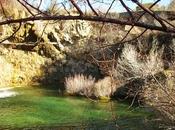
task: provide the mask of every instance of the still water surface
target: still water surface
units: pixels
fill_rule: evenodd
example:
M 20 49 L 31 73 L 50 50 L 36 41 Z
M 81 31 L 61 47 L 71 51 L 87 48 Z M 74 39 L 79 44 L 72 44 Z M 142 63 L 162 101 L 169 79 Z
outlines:
M 51 89 L 39 87 L 21 87 L 10 90 L 18 94 L 12 97 L 2 98 L 0 100 L 0 129 L 30 129 L 34 130 L 37 129 L 48 130 L 46 129 L 55 130 L 114 130 L 118 129 L 123 130 L 155 130 L 159 129 L 152 112 L 145 109 L 136 107 L 128 109 L 129 105 L 130 104 L 113 101 L 107 103 L 89 100 L 89 99 L 77 97 L 72 97 L 62 96 L 58 95 L 58 91 L 55 89 Z

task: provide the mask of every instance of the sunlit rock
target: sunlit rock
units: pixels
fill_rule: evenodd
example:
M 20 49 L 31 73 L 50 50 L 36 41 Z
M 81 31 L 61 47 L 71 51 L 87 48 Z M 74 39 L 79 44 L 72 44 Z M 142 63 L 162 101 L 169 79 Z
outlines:
M 64 27 L 67 27 L 63 29 L 63 32 L 68 34 L 72 37 L 82 37 L 80 38 L 85 37 L 90 37 L 88 36 L 92 35 L 92 31 L 91 33 L 92 28 L 91 24 L 89 22 L 85 21 L 82 21 L 79 20 L 75 21 L 68 21 L 64 23 Z
M 0 56 L 0 67 L 1 71 L 0 72 L 0 86 L 9 85 L 9 83 L 10 83 L 12 78 L 13 68 L 12 64 L 11 64 L 6 61 L 7 60 L 3 58 L 5 57 Z

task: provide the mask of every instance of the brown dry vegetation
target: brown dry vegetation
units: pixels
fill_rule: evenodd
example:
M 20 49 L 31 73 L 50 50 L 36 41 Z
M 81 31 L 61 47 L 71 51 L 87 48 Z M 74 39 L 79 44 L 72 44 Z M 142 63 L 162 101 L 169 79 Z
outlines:
M 78 75 L 71 76 L 66 78 L 65 81 L 65 88 L 67 93 L 73 95 L 81 95 L 88 96 L 88 97 L 92 96 L 92 90 L 95 82 L 95 78 L 94 78 L 91 76 L 85 76 L 81 74 L 76 74 Z
M 149 105 L 154 108 L 158 112 L 160 117 L 167 123 L 172 126 L 174 126 L 175 118 L 175 83 L 175 71 L 174 66 L 173 53 L 170 53 L 172 50 L 175 43 L 173 41 L 169 47 L 169 51 L 165 50 L 168 49 L 168 45 L 166 46 L 162 46 L 162 48 L 158 47 L 158 45 L 154 44 L 153 45 L 149 51 L 144 57 L 140 57 L 140 51 L 138 51 L 134 45 L 129 45 L 127 44 L 123 50 L 120 58 L 119 58 L 117 66 L 113 72 L 114 72 L 114 77 L 122 82 L 122 83 L 127 92 L 126 93 L 128 97 L 133 97 L 133 100 L 138 100 L 145 104 Z M 168 69 L 165 65 L 165 63 L 170 65 Z M 168 57 L 172 57 L 173 58 L 168 59 L 165 59 Z M 159 39 L 161 37 L 166 37 L 159 35 Z M 161 41 L 157 41 L 158 44 Z M 165 58 L 164 55 L 168 56 Z M 161 58 L 164 57 L 164 60 Z M 172 61 L 170 61 L 170 59 L 172 59 Z M 169 54 L 164 54 L 167 53 Z
M 104 77 L 104 78 L 97 81 L 94 80 L 96 79 L 91 76 L 86 76 L 82 74 L 76 74 L 76 75 L 65 78 L 65 89 L 66 93 L 70 94 L 71 95 L 80 95 L 93 98 L 99 98 L 104 97 L 109 98 L 113 95 L 116 90 L 116 84 L 114 80 L 110 77 Z

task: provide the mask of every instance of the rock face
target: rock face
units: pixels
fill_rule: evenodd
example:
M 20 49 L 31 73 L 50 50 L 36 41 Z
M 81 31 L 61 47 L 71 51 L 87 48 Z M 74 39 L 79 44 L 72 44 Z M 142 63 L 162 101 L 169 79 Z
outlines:
M 1 70 L 0 74 L 1 72 L 0 77 L 0 86 L 6 86 L 10 85 L 11 80 L 13 76 L 12 73 L 14 69 L 13 68 L 12 64 L 11 64 L 7 61 L 3 58 L 5 57 L 0 56 L 0 68 Z
M 83 60 L 77 60 L 74 58 L 66 57 L 66 55 L 62 53 L 53 46 L 54 45 L 49 44 L 45 44 L 43 45 L 39 45 L 37 48 L 37 52 L 35 47 L 34 49 L 36 52 L 19 50 L 8 48 L 7 48 L 0 46 L 0 66 L 1 70 L 0 75 L 0 87 L 6 86 L 19 85 L 25 85 L 46 84 L 51 84 L 55 85 L 60 83 L 60 80 L 62 83 L 65 76 L 77 73 L 81 73 L 95 75 L 96 77 L 100 75 L 100 73 L 98 69 L 98 67 Z
M 84 51 L 90 50 L 90 45 L 87 50 L 88 39 L 93 35 L 92 31 L 92 27 L 89 22 L 76 20 L 77 21 L 68 21 L 52 23 L 44 22 L 40 21 L 28 22 L 22 25 L 19 31 L 11 38 L 3 43 L 8 43 L 11 45 L 7 45 L 9 49 L 0 46 L 0 66 L 3 70 L 0 75 L 0 86 L 9 85 L 22 85 L 43 83 L 44 84 L 56 84 L 64 78 L 64 76 L 73 74 L 74 73 L 94 73 L 91 75 L 99 75 L 98 67 L 94 65 L 87 62 L 82 56 L 86 52 Z M 6 25 L 4 26 L 0 26 L 0 39 L 4 39 L 12 34 L 14 29 L 19 25 Z M 25 10 L 16 9 L 12 12 L 8 12 L 11 17 L 15 18 L 19 17 L 21 18 L 20 14 L 24 14 L 24 16 L 28 16 Z M 27 48 L 27 50 L 18 47 L 17 46 L 9 43 L 16 43 L 23 43 L 34 46 L 31 48 Z M 36 42 L 37 45 L 33 44 Z M 3 19 L 3 16 L 0 18 Z
M 8 49 L 4 48 L 2 49 L 0 58 L 1 62 L 0 65 L 2 69 L 0 77 L 1 83 L 0 81 L 0 86 L 4 86 L 9 85 L 7 86 L 16 85 L 23 85 L 32 84 L 33 81 L 34 83 L 35 78 L 39 77 L 42 75 L 42 71 L 40 70 L 41 66 L 41 65 L 45 64 L 46 59 L 38 55 L 37 53 L 33 52 L 28 53 L 24 51 L 18 50 Z M 7 51 L 4 51 L 5 50 Z

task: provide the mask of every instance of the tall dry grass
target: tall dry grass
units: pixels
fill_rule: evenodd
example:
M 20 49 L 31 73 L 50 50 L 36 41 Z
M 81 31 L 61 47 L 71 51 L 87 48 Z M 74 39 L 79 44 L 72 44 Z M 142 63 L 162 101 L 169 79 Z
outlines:
M 105 97 L 110 98 L 112 96 L 116 89 L 116 84 L 111 77 L 106 77 L 95 82 L 95 78 L 94 78 L 91 76 L 86 76 L 82 74 L 79 74 L 65 78 L 65 90 L 68 94 L 75 95 L 80 95 L 90 97 L 96 98 Z
M 106 77 L 102 79 L 101 79 L 95 83 L 94 89 L 94 93 L 95 97 L 107 97 L 109 98 L 113 95 L 116 90 L 116 83 L 112 77 L 106 76 L 108 77 Z
M 88 97 L 92 96 L 92 92 L 95 82 L 95 78 L 94 78 L 91 76 L 86 76 L 82 74 L 76 74 L 76 75 L 65 78 L 65 89 L 67 93 L 74 95 L 77 94 L 75 95 L 79 95 L 90 96 Z
M 152 48 L 149 53 L 149 54 L 145 56 L 141 56 L 134 45 L 126 44 L 124 47 L 123 51 L 120 58 L 119 58 L 117 67 L 112 71 L 114 76 L 114 77 L 119 78 L 125 80 L 131 79 L 134 78 L 142 78 L 146 77 L 150 75 L 153 75 L 159 72 L 164 70 L 164 65 L 161 57 L 163 52 L 162 50 L 158 51 L 157 52 L 156 47 Z

